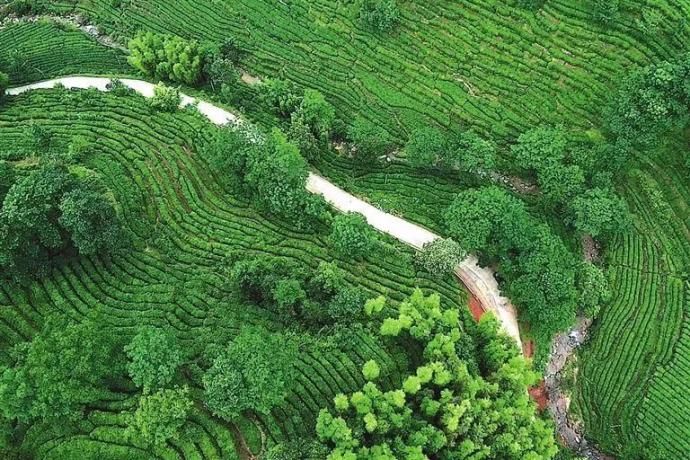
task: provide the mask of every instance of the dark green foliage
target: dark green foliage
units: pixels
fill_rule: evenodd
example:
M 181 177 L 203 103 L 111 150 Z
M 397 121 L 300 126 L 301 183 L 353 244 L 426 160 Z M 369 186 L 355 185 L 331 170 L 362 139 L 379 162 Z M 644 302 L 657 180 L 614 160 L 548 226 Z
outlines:
M 305 440 L 297 440 L 299 441 L 280 443 L 268 449 L 265 455 L 265 460 L 283 460 L 306 459 L 321 459 L 326 457 L 328 453 L 327 448 L 317 441 Z
M 498 273 L 504 281 L 506 291 L 518 308 L 522 319 L 531 324 L 535 335 L 548 342 L 552 334 L 566 327 L 573 321 L 577 307 L 577 292 L 575 288 L 575 258 L 556 235 L 552 234 L 548 227 L 530 215 L 522 202 L 495 186 L 461 192 L 444 214 L 449 235 L 457 240 L 463 248 L 479 252 L 487 263 L 498 263 Z
M 207 52 L 197 41 L 188 41 L 180 37 L 149 32 L 140 32 L 128 44 L 130 53 L 128 60 L 130 64 L 150 77 L 193 85 L 199 82 L 202 76 L 202 71 L 205 61 Z
M 413 131 L 405 147 L 405 153 L 408 160 L 414 167 L 431 168 L 437 166 L 447 155 L 449 147 L 446 137 L 438 128 L 432 127 L 422 127 Z
M 363 165 L 372 164 L 378 161 L 380 157 L 387 155 L 394 147 L 393 141 L 389 133 L 381 127 L 361 117 L 356 117 L 348 132 L 348 138 L 353 145 L 354 149 L 354 158 L 356 162 Z
M 119 223 L 111 203 L 97 191 L 91 183 L 78 181 L 62 165 L 48 164 L 17 182 L 9 189 L 0 214 L 0 265 L 7 275 L 15 277 L 42 273 L 54 257 L 64 253 L 73 247 L 82 254 L 92 254 L 97 251 L 104 252 L 114 248 L 119 238 Z
M 375 232 L 369 225 L 366 220 L 361 214 L 355 213 L 349 213 L 347 214 L 339 214 L 334 219 L 331 232 L 329 236 L 329 241 L 331 246 L 335 252 L 343 256 L 358 259 L 371 254 L 375 250 L 377 243 L 377 236 Z
M 82 186 L 70 191 L 63 195 L 59 207 L 60 216 L 58 222 L 70 236 L 72 243 L 79 253 L 85 255 L 90 255 L 98 253 L 106 253 L 114 249 L 121 239 L 120 223 L 112 202 L 104 195 L 95 189 Z
M 41 124 L 35 123 L 30 123 L 27 131 L 28 139 L 29 143 L 37 150 L 41 150 L 49 147 L 52 141 L 53 134 L 48 128 Z
M 3 160 L 0 160 L 0 209 L 2 208 L 2 204 L 7 193 L 15 182 L 16 176 L 13 166 L 9 163 Z
M 178 368 L 182 363 L 182 353 L 174 337 L 167 331 L 157 328 L 146 327 L 141 329 L 124 349 L 129 359 L 127 370 L 133 381 L 146 394 L 165 387 L 173 381 Z
M 452 151 L 448 153 L 449 158 L 445 161 L 447 165 L 465 172 L 480 175 L 485 175 L 491 172 L 495 169 L 496 161 L 496 148 L 493 143 L 482 138 L 473 131 L 465 131 L 458 136 L 453 147 Z
M 10 79 L 7 73 L 3 72 L 0 72 L 0 97 L 4 95 L 5 91 L 9 85 L 10 83 Z
M 283 117 L 289 117 L 300 106 L 302 99 L 301 92 L 297 86 L 291 81 L 276 79 L 267 79 L 258 86 L 259 90 L 260 96 L 268 106 L 272 108 L 277 114 Z
M 423 249 L 416 254 L 416 263 L 423 269 L 434 276 L 440 278 L 444 277 L 453 272 L 456 266 L 466 257 L 466 253 L 458 243 L 451 239 L 438 239 L 424 245 Z
M 368 381 L 361 390 L 350 395 L 340 394 L 334 398 L 335 415 L 325 408 L 320 412 L 316 426 L 317 436 L 331 448 L 329 459 L 374 458 L 383 460 L 469 457 L 473 455 L 496 459 L 553 458 L 557 450 L 550 425 L 535 417 L 534 407 L 525 391 L 537 378 L 512 344 L 512 351 L 507 351 L 505 338 L 497 332 L 497 323 L 485 321 L 481 326 L 487 349 L 492 350 L 493 361 L 483 376 L 470 375 L 466 365 L 455 352 L 455 345 L 463 335 L 457 310 L 442 308 L 437 294 L 426 297 L 417 289 L 412 296 L 399 305 L 395 316 L 383 318 L 380 328 L 381 335 L 395 337 L 406 342 L 421 357 L 421 362 L 403 382 L 401 388 L 384 391 L 373 382 L 381 375 L 376 361 L 365 362 L 362 371 Z M 513 440 L 505 444 L 504 439 Z
M 141 439 L 147 444 L 163 447 L 169 439 L 178 437 L 180 428 L 186 423 L 188 412 L 193 408 L 193 403 L 190 397 L 188 388 L 181 388 L 160 390 L 152 394 L 140 397 L 138 406 L 131 420 L 127 430 L 130 436 Z
M 595 0 L 592 13 L 595 20 L 603 24 L 609 24 L 615 21 L 619 16 L 619 0 Z
M 577 274 L 577 287 L 580 293 L 580 302 L 579 307 L 587 316 L 592 318 L 596 317 L 602 306 L 610 301 L 612 296 L 608 281 L 603 271 L 597 266 L 589 262 L 583 262 Z
M 268 414 L 272 408 L 282 402 L 294 376 L 294 364 L 297 358 L 297 348 L 293 340 L 288 336 L 272 333 L 257 327 L 244 327 L 236 339 L 214 359 L 212 367 L 203 376 L 205 404 L 219 417 L 230 420 L 248 411 L 264 414 Z
M 19 344 L 13 349 L 14 365 L 3 367 L 0 379 L 0 409 L 6 418 L 25 422 L 40 419 L 80 418 L 85 405 L 98 401 L 107 393 L 107 388 L 123 371 L 121 344 L 117 343 L 117 338 L 103 329 L 102 325 L 95 321 L 88 321 L 78 324 L 52 319 L 40 334 L 30 342 Z
M 517 4 L 521 7 L 530 10 L 535 11 L 541 9 L 544 5 L 546 1 L 547 0 L 517 0 Z
M 389 32 L 395 27 L 399 19 L 400 13 L 396 0 L 363 0 L 360 10 L 360 18 L 365 25 L 371 29 L 378 32 Z
M 211 85 L 212 89 L 215 91 L 220 91 L 224 88 L 235 89 L 239 83 L 240 77 L 240 72 L 236 69 L 235 64 L 231 59 L 217 55 L 207 61 L 204 68 L 204 72 L 206 79 Z
M 624 200 L 611 189 L 594 188 L 589 190 L 575 199 L 572 205 L 575 218 L 575 228 L 582 234 L 598 238 L 609 239 L 615 235 L 624 233 L 630 229 L 631 220 L 627 206 Z
M 220 48 L 220 56 L 224 59 L 228 60 L 236 65 L 240 63 L 245 56 L 246 56 L 247 52 L 241 45 L 234 37 L 231 37 L 226 39 L 223 43 Z
M 335 109 L 325 98 L 319 91 L 309 89 L 305 90 L 298 108 L 292 113 L 292 124 L 299 122 L 309 127 L 312 133 L 317 139 L 324 140 L 329 140 L 335 116 Z

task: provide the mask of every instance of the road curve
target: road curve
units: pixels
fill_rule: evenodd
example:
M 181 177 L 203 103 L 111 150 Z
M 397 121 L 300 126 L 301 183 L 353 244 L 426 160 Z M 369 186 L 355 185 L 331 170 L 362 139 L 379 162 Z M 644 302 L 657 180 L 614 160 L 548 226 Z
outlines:
M 348 193 L 317 174 L 309 173 L 306 188 L 312 193 L 321 195 L 332 205 L 341 212 L 356 212 L 362 214 L 371 226 L 417 249 L 421 249 L 423 245 L 441 237 L 426 229 L 396 216 L 386 213 L 366 202 Z M 521 344 L 516 312 L 509 299 L 501 296 L 498 284 L 491 270 L 479 266 L 475 256 L 470 256 L 456 267 L 455 273 L 471 293 L 478 298 L 484 309 L 493 313 L 497 317 L 506 333 L 515 339 L 520 348 Z M 34 89 L 49 89 L 59 85 L 69 88 L 95 88 L 101 91 L 106 91 L 111 79 L 106 77 L 68 76 L 11 88 L 5 92 L 9 95 L 17 95 Z M 180 107 L 191 105 L 197 105 L 199 112 L 216 125 L 237 124 L 241 121 L 236 115 L 210 103 L 182 94 Z M 153 96 L 155 85 L 149 82 L 133 79 L 120 79 L 122 83 L 148 99 Z

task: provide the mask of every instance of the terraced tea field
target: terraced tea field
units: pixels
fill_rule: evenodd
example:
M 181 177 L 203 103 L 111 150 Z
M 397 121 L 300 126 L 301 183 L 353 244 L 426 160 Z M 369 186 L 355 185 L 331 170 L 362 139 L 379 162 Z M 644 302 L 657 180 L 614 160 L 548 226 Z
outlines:
M 636 215 L 635 232 L 617 241 L 608 256 L 615 295 L 612 303 L 603 313 L 593 332 L 593 337 L 581 355 L 581 371 L 577 404 L 589 433 L 602 447 L 611 452 L 631 455 L 642 453 L 643 458 L 687 458 L 690 454 L 690 425 L 687 418 L 690 408 L 686 396 L 690 378 L 690 362 L 688 358 L 688 328 L 690 324 L 690 288 L 687 271 L 690 263 L 690 187 L 681 165 L 683 145 L 676 143 L 673 152 L 664 152 L 663 159 L 641 161 L 641 168 L 632 172 L 625 192 Z
M 236 333 L 240 324 L 259 323 L 280 329 L 282 320 L 264 311 L 238 305 L 226 310 L 222 321 L 213 313 L 228 293 L 218 270 L 228 251 L 240 249 L 249 253 L 276 254 L 313 268 L 321 261 L 333 260 L 322 234 L 296 231 L 287 223 L 264 217 L 216 185 L 203 158 L 196 154 L 194 146 L 214 128 L 191 111 L 168 114 L 153 114 L 142 97 L 119 97 L 94 91 L 66 91 L 53 90 L 31 92 L 11 100 L 0 109 L 0 158 L 19 162 L 31 151 L 24 128 L 30 120 L 52 131 L 55 149 L 76 135 L 82 135 L 99 146 L 86 165 L 98 173 L 114 193 L 127 224 L 129 247 L 108 258 L 82 258 L 55 269 L 49 276 L 24 287 L 3 283 L 0 293 L 0 339 L 3 363 L 12 344 L 29 339 L 50 311 L 58 311 L 76 321 L 97 310 L 115 331 L 130 332 L 143 324 L 168 327 L 189 347 L 201 333 Z M 304 343 L 298 379 L 285 403 L 268 417 L 258 418 L 259 425 L 271 440 L 294 439 L 312 433 L 314 416 L 339 391 L 350 391 L 362 385 L 361 365 L 376 356 L 387 382 L 396 383 L 402 364 L 399 357 L 390 356 L 365 329 L 332 348 Z M 43 458 L 60 458 L 67 444 L 100 445 L 114 458 L 141 458 L 142 447 L 129 444 L 119 412 L 135 403 L 132 394 L 114 392 L 104 396 L 103 405 L 93 409 L 86 421 L 77 425 L 36 426 L 28 431 L 28 445 Z M 399 301 L 417 285 L 440 291 L 448 304 L 462 306 L 463 294 L 451 278 L 441 284 L 415 272 L 410 251 L 388 242 L 382 256 L 356 263 L 339 263 L 347 273 L 347 282 L 364 287 L 371 294 L 381 293 Z M 163 458 L 176 458 L 182 451 L 187 458 L 234 458 L 232 425 L 223 425 L 199 408 L 192 417 L 197 443 L 169 445 L 152 453 Z M 198 374 L 190 368 L 189 381 L 199 387 Z M 240 422 L 250 434 L 255 429 L 251 423 Z
M 688 3 L 667 0 L 629 4 L 622 20 L 603 28 L 592 22 L 590 2 L 550 1 L 536 14 L 500 0 L 404 2 L 401 11 L 401 24 L 391 36 L 366 33 L 357 19 L 358 11 L 354 3 L 332 0 L 278 2 L 267 0 L 161 2 L 153 0 L 111 3 L 111 1 L 53 1 L 49 8 L 60 13 L 79 12 L 111 33 L 131 38 L 141 28 L 219 42 L 234 35 L 251 54 L 246 62 L 249 72 L 269 76 L 279 75 L 323 92 L 347 120 L 358 112 L 398 135 L 430 120 L 452 129 L 469 125 L 503 139 L 545 121 L 588 129 L 598 113 L 598 104 L 620 76 L 632 67 L 670 57 L 682 49 L 690 34 L 685 18 L 690 12 Z M 643 6 L 661 17 L 653 30 L 645 33 L 637 23 Z

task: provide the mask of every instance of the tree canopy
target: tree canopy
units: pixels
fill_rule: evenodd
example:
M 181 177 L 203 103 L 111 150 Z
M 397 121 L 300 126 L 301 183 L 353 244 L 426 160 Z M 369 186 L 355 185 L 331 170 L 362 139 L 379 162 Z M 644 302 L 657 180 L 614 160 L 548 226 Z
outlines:
M 168 332 L 159 328 L 145 327 L 140 330 L 124 348 L 129 360 L 127 367 L 128 372 L 135 384 L 146 393 L 163 388 L 172 382 L 176 372 L 183 360 L 181 350 L 174 337 Z
M 207 51 L 197 41 L 184 39 L 177 36 L 147 32 L 139 32 L 128 44 L 129 51 L 128 62 L 148 76 L 169 81 L 193 85 L 199 82 L 201 78 Z
M 347 214 L 339 214 L 334 218 L 331 232 L 329 236 L 329 241 L 333 249 L 340 255 L 357 259 L 369 254 L 375 249 L 378 239 L 376 233 L 361 214 L 355 213 L 349 213 Z

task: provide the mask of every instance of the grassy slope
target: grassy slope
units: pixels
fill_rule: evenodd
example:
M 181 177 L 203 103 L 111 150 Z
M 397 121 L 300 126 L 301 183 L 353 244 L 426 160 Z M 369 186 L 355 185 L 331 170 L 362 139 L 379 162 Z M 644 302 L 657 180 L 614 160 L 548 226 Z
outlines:
M 48 314 L 56 312 L 78 319 L 97 308 L 117 331 L 127 333 L 144 324 L 170 327 L 193 354 L 203 349 L 203 331 L 232 336 L 244 323 L 262 323 L 275 328 L 283 328 L 281 320 L 268 311 L 236 305 L 223 306 L 225 290 L 219 271 L 221 262 L 230 249 L 269 253 L 291 258 L 311 267 L 332 257 L 321 234 L 295 232 L 288 223 L 266 218 L 216 185 L 204 161 L 194 150 L 195 142 L 211 127 L 190 112 L 152 115 L 145 101 L 137 97 L 118 98 L 98 92 L 35 92 L 6 101 L 0 109 L 0 157 L 19 159 L 28 152 L 25 127 L 29 120 L 47 126 L 54 133 L 57 147 L 76 135 L 82 135 L 98 145 L 97 152 L 86 164 L 99 173 L 116 196 L 132 238 L 129 245 L 110 259 L 82 258 L 55 269 L 51 275 L 27 286 L 0 286 L 0 360 L 6 362 L 10 345 L 30 339 Z M 271 439 L 296 438 L 311 434 L 315 414 L 338 391 L 351 391 L 363 383 L 359 370 L 363 362 L 375 356 L 385 365 L 388 380 L 397 380 L 400 365 L 366 334 L 355 334 L 338 349 L 305 346 L 300 365 L 300 376 L 285 404 L 260 421 Z M 350 282 L 399 301 L 417 285 L 442 292 L 445 302 L 461 307 L 463 295 L 452 277 L 441 283 L 426 279 L 414 271 L 410 250 L 385 242 L 382 254 L 358 263 L 338 260 Z M 132 395 L 117 394 L 91 415 L 86 425 L 40 427 L 30 430 L 27 440 L 39 453 L 59 457 L 65 443 L 81 442 L 130 445 L 124 437 L 122 408 L 132 407 Z M 155 455 L 172 456 L 175 450 L 208 450 L 210 457 L 227 458 L 232 448 L 227 428 L 201 413 L 196 415 L 206 447 L 200 443 L 167 446 Z M 127 455 L 137 456 L 131 445 Z

